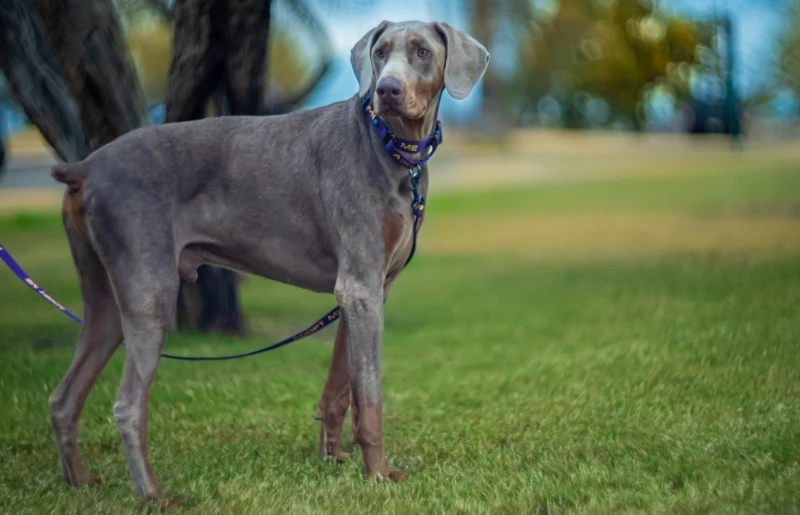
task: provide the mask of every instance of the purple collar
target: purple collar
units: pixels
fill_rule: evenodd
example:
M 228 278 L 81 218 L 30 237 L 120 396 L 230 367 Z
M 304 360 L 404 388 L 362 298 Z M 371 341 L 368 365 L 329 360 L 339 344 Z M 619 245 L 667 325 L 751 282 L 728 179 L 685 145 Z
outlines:
M 413 141 L 396 138 L 380 117 L 376 113 L 370 100 L 370 93 L 366 94 L 362 102 L 362 106 L 377 134 L 381 140 L 387 153 L 402 165 L 409 168 L 419 168 L 430 159 L 436 150 L 438 145 L 442 143 L 442 132 L 440 122 L 436 121 L 433 134 L 429 137 L 421 141 Z M 427 151 L 428 147 L 430 150 L 420 161 L 415 161 L 405 158 L 403 153 L 418 153 Z

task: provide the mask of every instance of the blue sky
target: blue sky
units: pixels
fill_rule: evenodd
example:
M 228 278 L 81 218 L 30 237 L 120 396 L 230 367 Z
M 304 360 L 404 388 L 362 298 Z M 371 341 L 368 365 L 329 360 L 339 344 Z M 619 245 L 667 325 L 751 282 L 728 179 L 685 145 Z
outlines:
M 458 27 L 468 27 L 468 17 L 461 1 L 387 0 L 359 3 L 357 9 L 331 9 L 324 0 L 316 0 L 325 13 L 323 21 L 331 38 L 337 60 L 325 82 L 317 89 L 308 102 L 311 107 L 350 97 L 358 88 L 349 63 L 349 51 L 356 41 L 369 30 L 385 19 L 396 21 L 411 19 L 426 21 L 443 21 Z M 789 0 L 659 0 L 661 10 L 692 18 L 708 19 L 716 13 L 731 12 L 736 38 L 736 55 L 739 66 L 736 80 L 743 94 L 747 96 L 774 79 L 774 54 L 778 44 L 778 36 L 786 29 L 785 14 Z M 450 118 L 465 118 L 473 116 L 480 101 L 478 94 L 462 101 L 455 101 L 446 95 L 442 107 L 442 116 Z M 501 53 L 494 52 L 494 65 L 503 66 Z M 535 0 L 544 3 L 558 0 Z

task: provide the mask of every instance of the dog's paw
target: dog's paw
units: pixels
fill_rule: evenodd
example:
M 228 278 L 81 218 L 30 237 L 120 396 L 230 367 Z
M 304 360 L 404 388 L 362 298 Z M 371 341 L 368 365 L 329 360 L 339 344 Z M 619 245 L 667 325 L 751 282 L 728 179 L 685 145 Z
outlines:
M 404 482 L 408 480 L 410 476 L 406 472 L 399 470 L 394 470 L 389 473 L 389 479 L 394 482 Z
M 370 477 L 377 482 L 384 482 L 388 480 L 390 481 L 399 483 L 407 481 L 409 477 L 408 473 L 400 470 L 392 470 L 385 473 L 375 473 Z
M 102 485 L 103 483 L 102 479 L 98 476 L 91 476 L 87 478 L 82 478 L 75 481 L 66 480 L 70 486 L 77 487 L 97 487 Z
M 180 498 L 173 498 L 171 499 L 163 498 L 158 501 L 158 505 L 159 509 L 162 513 L 171 510 L 178 508 L 184 505 L 184 501 Z
M 318 456 L 320 460 L 333 460 L 340 463 L 351 458 L 351 454 L 343 451 L 341 443 L 339 440 L 341 436 L 340 431 L 335 440 L 331 438 L 329 438 L 327 429 L 324 421 L 322 421 L 321 429 L 318 447 Z M 320 416 L 318 415 L 317 419 L 321 420 Z
M 334 446 L 328 445 L 328 442 L 321 441 L 319 447 L 318 454 L 319 460 L 329 461 L 327 460 L 334 461 L 337 463 L 341 463 L 352 458 L 352 454 L 343 451 L 339 445 Z
M 352 459 L 352 453 L 348 453 L 340 450 L 336 453 L 328 456 L 327 459 L 331 459 L 336 461 L 336 463 L 342 463 L 351 459 Z
M 102 478 L 98 476 L 90 476 L 86 482 L 84 484 L 90 487 L 98 487 L 102 485 L 103 483 Z

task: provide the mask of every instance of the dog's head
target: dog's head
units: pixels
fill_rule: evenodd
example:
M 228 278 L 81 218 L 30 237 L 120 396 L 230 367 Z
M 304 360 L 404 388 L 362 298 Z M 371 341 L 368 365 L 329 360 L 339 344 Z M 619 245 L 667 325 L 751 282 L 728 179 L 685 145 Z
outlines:
M 365 35 L 351 50 L 351 62 L 359 83 L 359 95 L 363 96 L 374 88 L 372 100 L 378 114 L 386 118 L 398 118 L 419 119 L 424 116 L 431 102 L 444 87 L 453 98 L 460 99 L 466 98 L 485 72 L 489 61 L 489 54 L 485 47 L 469 36 L 454 29 L 445 23 L 426 23 L 414 21 L 397 23 L 384 21 Z

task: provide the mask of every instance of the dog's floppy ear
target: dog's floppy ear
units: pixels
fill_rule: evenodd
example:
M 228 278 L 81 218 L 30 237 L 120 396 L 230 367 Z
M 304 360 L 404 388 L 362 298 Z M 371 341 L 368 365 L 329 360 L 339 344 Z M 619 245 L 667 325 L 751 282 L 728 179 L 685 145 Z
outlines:
M 376 27 L 371 30 L 358 41 L 351 51 L 351 64 L 359 84 L 359 96 L 365 95 L 369 90 L 372 84 L 373 76 L 371 56 L 371 50 L 375 42 L 386 29 L 394 23 L 387 21 L 383 21 Z
M 434 27 L 443 38 L 446 45 L 446 57 L 444 73 L 444 85 L 450 95 L 456 99 L 463 99 L 467 97 L 486 71 L 490 57 L 489 53 L 485 47 L 467 34 L 454 29 L 446 23 L 433 23 Z

